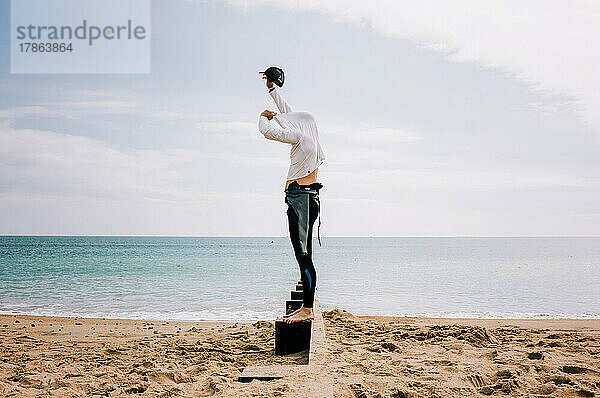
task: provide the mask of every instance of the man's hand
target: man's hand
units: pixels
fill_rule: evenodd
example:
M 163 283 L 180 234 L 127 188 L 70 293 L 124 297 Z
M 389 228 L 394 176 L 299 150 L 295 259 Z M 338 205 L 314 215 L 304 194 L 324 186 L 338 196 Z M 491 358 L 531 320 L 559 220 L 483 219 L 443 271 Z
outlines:
M 268 110 L 266 110 L 261 113 L 261 116 L 263 116 L 267 117 L 268 120 L 270 120 L 278 113 Z
M 266 85 L 270 90 L 273 87 L 274 83 L 268 80 L 267 76 L 264 73 L 263 75 L 263 79 L 267 80 Z

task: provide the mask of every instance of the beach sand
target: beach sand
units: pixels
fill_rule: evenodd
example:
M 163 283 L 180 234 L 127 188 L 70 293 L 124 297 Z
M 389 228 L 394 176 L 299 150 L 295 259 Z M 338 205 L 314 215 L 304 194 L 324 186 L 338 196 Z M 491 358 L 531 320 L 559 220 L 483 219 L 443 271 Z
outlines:
M 196 397 L 213 396 L 238 396 L 237 389 L 242 388 L 252 394 L 263 386 L 238 383 L 237 378 L 245 366 L 277 363 L 286 364 L 307 363 L 308 352 L 282 357 L 274 355 L 274 327 L 272 322 L 238 323 L 206 322 L 177 322 L 29 316 L 21 315 L 0 315 L 0 397 L 37 397 L 42 396 L 65 397 L 104 396 Z
M 324 312 L 328 350 L 327 372 L 334 382 L 334 396 L 367 398 L 390 397 L 452 397 L 491 396 L 572 397 L 600 396 L 600 320 L 490 320 L 380 317 L 357 317 L 340 310 Z M 236 380 L 246 365 L 290 364 L 306 364 L 308 352 L 282 357 L 273 356 L 274 338 L 273 323 L 264 321 L 252 323 L 136 321 L 127 320 L 0 315 L 0 396 L 19 397 L 147 396 L 152 397 L 287 397 L 294 379 L 241 383 Z
M 533 397 L 583 397 L 600 396 L 600 320 L 499 320 L 369 317 L 358 318 L 339 310 L 324 313 L 331 358 L 330 366 L 335 382 L 334 389 L 336 397 L 456 397 L 493 396 Z

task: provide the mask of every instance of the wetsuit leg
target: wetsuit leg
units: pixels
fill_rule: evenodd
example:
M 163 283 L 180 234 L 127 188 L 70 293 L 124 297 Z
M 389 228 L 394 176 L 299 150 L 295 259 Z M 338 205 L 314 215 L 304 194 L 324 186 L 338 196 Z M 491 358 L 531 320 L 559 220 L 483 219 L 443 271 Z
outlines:
M 305 308 L 312 308 L 313 304 L 316 284 L 316 272 L 312 260 L 312 233 L 314 221 L 318 218 L 319 204 L 318 199 L 314 200 L 312 198 L 309 202 L 309 225 L 307 247 L 307 253 L 303 255 L 302 252 L 298 232 L 298 218 L 292 207 L 288 205 L 287 212 L 290 238 L 300 270 L 302 285 L 303 283 L 303 304 Z
M 316 270 L 312 260 L 312 247 L 313 227 L 315 222 L 318 217 L 320 209 L 318 197 L 313 197 L 312 194 L 309 203 L 309 228 L 307 236 L 308 239 L 307 244 L 307 248 L 308 256 L 305 269 L 303 272 L 309 276 L 309 282 L 308 297 L 305 292 L 304 303 L 305 308 L 312 308 L 314 300 L 317 278 Z

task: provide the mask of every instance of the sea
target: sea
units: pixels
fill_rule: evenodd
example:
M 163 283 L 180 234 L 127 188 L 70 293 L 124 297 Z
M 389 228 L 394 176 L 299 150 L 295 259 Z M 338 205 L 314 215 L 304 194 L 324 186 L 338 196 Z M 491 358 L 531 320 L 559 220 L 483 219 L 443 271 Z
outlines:
M 212 320 L 235 321 L 273 320 L 284 313 L 285 303 L 299 279 L 300 274 L 288 237 L 148 237 L 72 236 L 0 236 L 0 313 L 161 320 Z M 313 261 L 317 270 L 317 296 L 323 310 L 339 308 L 357 315 L 377 315 L 488 318 L 600 318 L 600 237 L 452 237 L 344 238 L 324 237 L 321 246 L 313 242 Z

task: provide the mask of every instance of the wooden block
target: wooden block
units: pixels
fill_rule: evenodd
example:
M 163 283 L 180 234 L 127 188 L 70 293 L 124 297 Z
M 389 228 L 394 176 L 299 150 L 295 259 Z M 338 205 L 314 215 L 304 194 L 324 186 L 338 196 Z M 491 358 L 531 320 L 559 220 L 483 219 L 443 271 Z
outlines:
M 291 291 L 291 300 L 302 300 L 304 296 L 303 291 Z
M 301 284 L 297 284 L 296 287 L 296 291 L 303 291 L 303 285 Z
M 279 370 L 277 366 L 249 366 L 244 368 L 241 375 L 238 377 L 238 381 L 243 382 L 250 382 L 253 380 L 267 381 L 272 380 L 279 379 L 283 377 L 283 373 Z
M 286 315 L 287 315 L 298 309 L 302 306 L 303 302 L 302 300 L 287 300 L 286 303 L 286 312 L 285 310 Z
M 243 376 L 239 379 L 249 381 L 245 376 L 256 377 L 263 380 L 272 380 L 273 377 L 282 376 L 281 380 L 289 380 L 291 388 L 285 395 L 291 397 L 314 398 L 333 398 L 333 380 L 329 367 L 331 360 L 328 347 L 323 319 L 320 308 L 318 299 L 315 297 L 314 305 L 315 319 L 312 323 L 309 350 L 309 364 L 257 366 L 249 366 L 247 372 L 244 368 Z M 277 321 L 281 321 L 280 317 Z
M 305 321 L 288 324 L 283 321 L 284 320 L 280 318 L 275 321 L 275 355 L 285 355 L 295 353 L 306 350 L 310 348 L 312 321 Z

